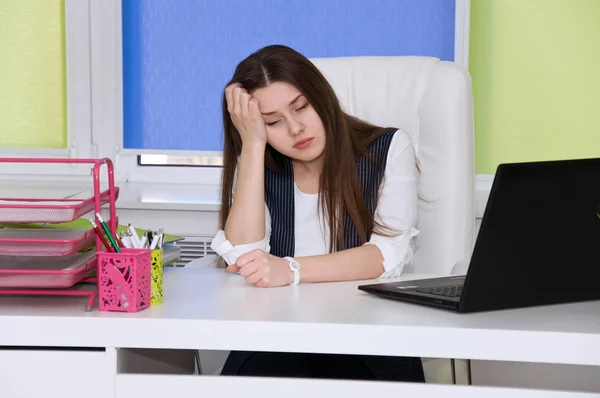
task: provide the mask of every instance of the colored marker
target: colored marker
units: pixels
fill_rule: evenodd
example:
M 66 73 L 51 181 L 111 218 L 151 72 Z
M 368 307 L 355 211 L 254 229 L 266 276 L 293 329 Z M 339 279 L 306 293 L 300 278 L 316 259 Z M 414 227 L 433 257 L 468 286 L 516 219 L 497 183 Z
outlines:
M 106 240 L 103 233 L 102 232 L 99 228 L 98 226 L 93 219 L 90 219 L 91 224 L 93 227 L 96 233 L 99 237 L 106 248 L 107 251 L 114 251 Z
M 103 220 L 99 212 L 97 214 L 96 212 L 96 217 L 100 223 L 106 234 L 108 238 L 113 246 L 114 250 L 118 253 L 122 253 L 121 252 L 119 248 L 111 234 L 107 226 Z

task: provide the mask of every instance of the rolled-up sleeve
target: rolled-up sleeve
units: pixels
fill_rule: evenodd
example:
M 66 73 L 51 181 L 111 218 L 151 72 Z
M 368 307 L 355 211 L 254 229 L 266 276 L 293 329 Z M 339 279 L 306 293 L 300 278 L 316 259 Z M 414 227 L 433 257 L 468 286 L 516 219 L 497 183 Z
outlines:
M 234 264 L 241 255 L 258 249 L 266 252 L 270 252 L 270 240 L 271 224 L 270 217 L 267 206 L 265 204 L 265 238 L 259 241 L 245 244 L 233 245 L 231 243 L 227 238 L 223 230 L 219 230 L 211 242 L 211 249 L 215 251 L 215 253 L 223 258 L 228 265 Z
M 400 129 L 395 135 L 389 149 L 385 172 L 379 192 L 379 198 L 375 212 L 375 220 L 391 230 L 393 235 L 388 237 L 386 233 L 373 233 L 368 243 L 378 247 L 382 254 L 384 270 L 380 278 L 389 278 L 399 276 L 407 265 L 413 262 L 413 239 L 420 233 L 416 228 L 418 213 L 418 173 L 416 165 L 414 148 L 408 136 Z

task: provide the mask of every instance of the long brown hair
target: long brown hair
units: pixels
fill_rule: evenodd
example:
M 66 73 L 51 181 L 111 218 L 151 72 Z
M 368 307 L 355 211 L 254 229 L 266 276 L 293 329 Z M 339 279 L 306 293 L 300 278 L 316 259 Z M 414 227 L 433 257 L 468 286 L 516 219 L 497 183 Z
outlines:
M 384 226 L 375 222 L 364 200 L 356 169 L 356 162 L 360 155 L 364 155 L 369 144 L 382 134 L 387 132 L 391 128 L 375 126 L 347 114 L 342 109 L 332 87 L 312 62 L 296 51 L 288 47 L 280 45 L 272 45 L 263 48 L 244 59 L 236 68 L 232 79 L 226 86 L 233 83 L 240 83 L 250 94 L 257 89 L 263 88 L 274 82 L 283 82 L 293 85 L 303 94 L 319 116 L 325 128 L 326 140 L 324 152 L 324 163 L 319 182 L 319 204 L 322 210 L 322 214 L 326 214 L 330 233 L 330 252 L 344 249 L 344 215 L 346 211 L 357 230 L 361 244 L 365 243 L 375 227 L 379 233 L 389 234 L 389 230 Z M 231 206 L 235 171 L 242 146 L 241 138 L 230 117 L 225 96 L 223 94 L 222 105 L 224 133 L 222 188 L 222 202 L 220 216 L 221 229 L 225 229 L 225 225 Z M 277 171 L 282 169 L 286 157 L 267 145 L 265 156 L 265 166 Z

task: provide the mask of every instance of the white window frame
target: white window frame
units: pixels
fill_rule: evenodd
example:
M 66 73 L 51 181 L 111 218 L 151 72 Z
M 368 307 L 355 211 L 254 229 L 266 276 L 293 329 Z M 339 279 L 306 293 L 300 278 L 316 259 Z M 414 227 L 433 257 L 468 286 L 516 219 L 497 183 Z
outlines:
M 455 44 L 454 59 L 456 63 L 462 66 L 465 70 L 469 70 L 470 27 L 470 6 L 471 0 L 456 0 L 455 11 Z
M 65 0 L 65 30 L 66 41 L 65 45 L 66 63 L 66 93 L 67 97 L 66 110 L 67 124 L 66 129 L 67 147 L 63 149 L 29 148 L 12 148 L 0 147 L 0 157 L 27 158 L 83 158 L 98 157 L 92 142 L 91 112 L 92 113 L 91 99 L 90 42 L 90 0 Z M 73 180 L 80 179 L 91 174 L 90 166 L 86 165 L 52 164 L 14 164 L 0 163 L 0 177 L 4 180 L 16 180 L 39 179 L 39 175 L 47 178 Z
M 156 150 L 142 149 L 123 149 L 123 104 L 122 55 L 122 4 L 121 0 L 103 0 L 101 1 L 92 1 L 90 9 L 91 40 L 91 76 L 93 143 L 98 149 L 98 155 L 109 157 L 114 160 L 117 180 L 137 182 L 184 183 L 215 185 L 219 184 L 221 175 L 221 167 L 192 167 L 138 166 L 138 156 L 144 154 L 155 154 L 181 156 L 222 156 L 222 152 L 206 151 Z M 456 0 L 455 19 L 455 61 L 468 70 L 469 58 L 470 0 Z

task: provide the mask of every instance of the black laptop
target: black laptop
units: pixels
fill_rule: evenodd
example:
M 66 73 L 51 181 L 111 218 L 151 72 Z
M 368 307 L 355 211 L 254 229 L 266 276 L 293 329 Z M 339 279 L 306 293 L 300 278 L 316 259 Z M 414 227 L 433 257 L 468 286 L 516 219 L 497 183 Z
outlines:
M 382 297 L 464 313 L 593 300 L 600 299 L 600 159 L 589 159 L 503 164 L 497 169 L 468 270 L 467 275 L 412 281 L 379 283 L 359 286 L 360 290 Z

